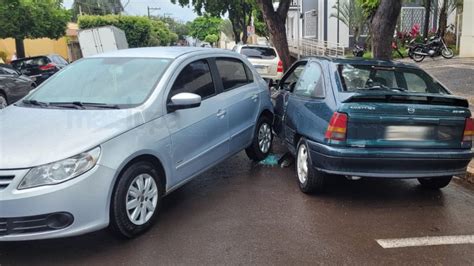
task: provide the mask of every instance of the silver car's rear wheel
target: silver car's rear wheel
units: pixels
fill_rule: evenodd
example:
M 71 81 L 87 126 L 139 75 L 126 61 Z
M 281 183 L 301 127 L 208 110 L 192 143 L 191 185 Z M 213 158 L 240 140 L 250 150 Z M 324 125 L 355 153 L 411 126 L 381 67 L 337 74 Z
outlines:
M 267 123 L 262 123 L 260 126 L 258 134 L 258 140 L 260 151 L 263 153 L 267 153 L 269 150 L 272 143 L 272 135 L 271 126 Z
M 159 195 L 158 194 L 158 189 L 155 181 L 151 175 L 147 174 L 140 174 L 133 180 L 128 189 L 126 200 L 127 215 L 131 222 L 136 225 L 142 225 L 149 221 L 153 215 L 155 211 L 157 204 Z

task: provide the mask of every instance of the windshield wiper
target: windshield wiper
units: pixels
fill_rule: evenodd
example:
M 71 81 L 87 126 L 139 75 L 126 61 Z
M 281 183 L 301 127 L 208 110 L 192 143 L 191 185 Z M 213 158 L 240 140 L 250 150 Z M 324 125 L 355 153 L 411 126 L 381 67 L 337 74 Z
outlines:
M 25 104 L 37 106 L 44 107 L 48 107 L 49 103 L 39 101 L 35 100 L 30 100 L 26 99 L 21 102 L 24 104 Z
M 51 102 L 50 105 L 61 107 L 70 108 L 81 109 L 85 109 L 88 107 L 96 108 L 113 109 L 119 109 L 121 108 L 117 105 L 113 104 L 99 103 L 95 103 L 76 101 L 72 101 L 74 102 Z

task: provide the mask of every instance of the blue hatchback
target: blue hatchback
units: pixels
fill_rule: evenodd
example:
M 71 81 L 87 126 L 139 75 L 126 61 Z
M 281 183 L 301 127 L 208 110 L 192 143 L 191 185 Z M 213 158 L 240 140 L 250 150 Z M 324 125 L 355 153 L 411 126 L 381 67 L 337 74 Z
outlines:
M 308 58 L 297 62 L 288 70 L 278 85 L 278 93 L 274 94 L 275 108 L 275 132 L 286 144 L 289 150 L 296 158 L 296 166 L 298 179 L 301 190 L 306 193 L 322 191 L 328 174 L 336 174 L 355 179 L 362 177 L 401 178 L 418 178 L 421 185 L 431 188 L 441 188 L 449 184 L 453 175 L 463 174 L 473 156 L 473 148 L 474 123 L 466 100 L 455 96 L 432 77 L 416 66 L 384 61 L 318 58 Z

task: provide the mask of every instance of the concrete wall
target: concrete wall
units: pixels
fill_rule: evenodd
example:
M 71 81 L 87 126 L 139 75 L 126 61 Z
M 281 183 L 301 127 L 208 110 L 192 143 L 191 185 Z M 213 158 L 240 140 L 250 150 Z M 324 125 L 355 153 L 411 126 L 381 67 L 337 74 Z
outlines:
M 24 40 L 25 54 L 27 57 L 40 55 L 51 54 L 57 54 L 61 55 L 64 59 L 69 59 L 67 43 L 67 39 L 68 38 L 64 37 L 57 40 L 47 39 L 49 38 L 33 39 L 28 39 Z M 11 38 L 6 39 L 0 39 L 0 50 L 7 52 L 7 59 L 10 60 L 13 54 L 16 50 L 15 44 L 15 40 Z
M 460 57 L 474 57 L 474 26 L 473 28 L 474 22 L 474 1 L 470 0 L 468 1 L 464 1 L 463 12 L 462 29 L 462 33 L 460 43 Z

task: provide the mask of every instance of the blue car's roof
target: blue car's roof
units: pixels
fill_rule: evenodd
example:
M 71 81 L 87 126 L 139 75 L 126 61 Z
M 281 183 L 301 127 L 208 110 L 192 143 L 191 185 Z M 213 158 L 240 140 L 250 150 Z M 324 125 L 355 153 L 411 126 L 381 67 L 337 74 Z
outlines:
M 225 53 L 236 54 L 233 52 L 224 50 L 224 49 L 207 48 L 189 47 L 180 47 L 176 46 L 174 47 L 154 47 L 138 48 L 126 49 L 114 51 L 92 56 L 93 57 L 134 57 L 161 58 L 165 58 L 174 59 L 187 54 L 214 54 L 218 53 L 220 54 Z

